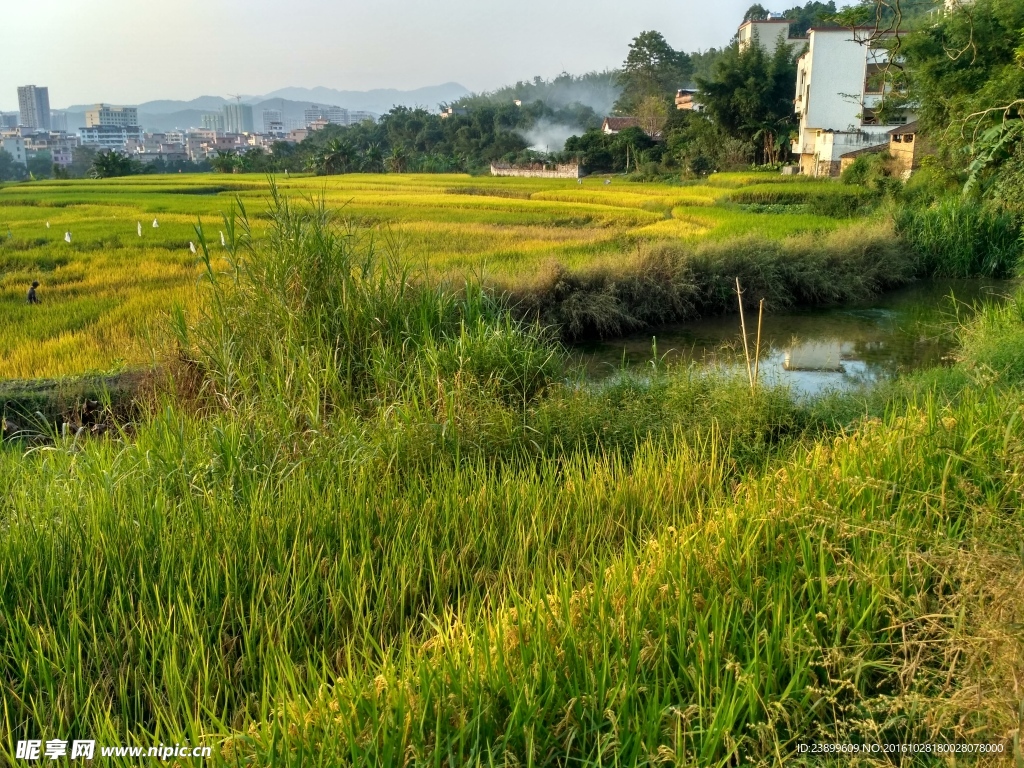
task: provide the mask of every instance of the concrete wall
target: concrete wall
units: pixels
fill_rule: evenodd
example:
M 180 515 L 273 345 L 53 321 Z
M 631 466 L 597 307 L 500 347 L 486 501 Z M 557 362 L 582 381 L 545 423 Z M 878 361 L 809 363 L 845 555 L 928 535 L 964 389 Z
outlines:
M 861 98 L 864 83 L 866 62 L 866 48 L 853 38 L 853 34 L 847 29 L 832 30 L 812 30 L 809 35 L 811 44 L 808 53 L 801 60 L 805 74 L 802 109 L 803 123 L 809 128 L 830 128 L 836 130 L 843 130 L 860 124 Z
M 528 168 L 509 166 L 503 166 L 491 164 L 491 176 L 538 178 L 577 179 L 584 175 L 580 166 L 575 164 L 559 165 L 554 169 Z

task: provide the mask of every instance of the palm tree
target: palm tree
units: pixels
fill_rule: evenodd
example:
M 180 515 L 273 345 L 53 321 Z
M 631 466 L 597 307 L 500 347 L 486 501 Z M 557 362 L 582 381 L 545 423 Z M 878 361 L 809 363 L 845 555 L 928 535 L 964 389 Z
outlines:
M 108 178 L 131 175 L 139 171 L 133 159 L 116 151 L 99 152 L 93 160 L 90 176 L 97 179 Z
M 328 175 L 347 173 L 350 169 L 356 154 L 354 147 L 347 141 L 335 137 L 328 142 L 322 153 L 322 168 L 324 173 Z
M 211 167 L 218 172 L 223 173 L 230 173 L 234 171 L 238 164 L 238 158 L 233 152 L 217 150 L 217 155 L 209 160 Z
M 384 160 L 383 153 L 378 143 L 369 143 L 362 154 L 362 170 L 373 173 L 381 172 L 383 170 Z
M 396 143 L 392 148 L 391 153 L 386 161 L 387 167 L 391 172 L 400 173 L 404 173 L 408 168 L 410 159 L 408 150 L 403 143 Z
M 787 117 L 778 119 L 768 119 L 747 125 L 748 130 L 752 130 L 752 141 L 756 142 L 760 140 L 762 144 L 762 155 L 764 162 L 768 165 L 774 165 L 778 164 L 784 144 L 790 133 L 791 120 Z

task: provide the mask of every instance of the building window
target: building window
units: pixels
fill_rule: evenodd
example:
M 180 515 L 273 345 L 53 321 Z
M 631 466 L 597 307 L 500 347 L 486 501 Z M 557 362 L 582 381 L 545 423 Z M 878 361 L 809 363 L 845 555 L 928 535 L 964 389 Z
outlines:
M 864 86 L 864 93 L 875 95 L 884 93 L 885 87 L 885 66 L 873 63 L 869 63 L 866 67 L 865 81 Z

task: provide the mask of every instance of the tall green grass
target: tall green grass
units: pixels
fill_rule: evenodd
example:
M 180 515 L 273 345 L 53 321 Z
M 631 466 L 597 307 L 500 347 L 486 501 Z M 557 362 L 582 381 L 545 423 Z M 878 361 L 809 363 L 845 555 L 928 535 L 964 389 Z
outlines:
M 996 210 L 980 202 L 948 197 L 929 207 L 908 205 L 897 207 L 894 214 L 896 231 L 920 259 L 922 273 L 943 277 L 965 277 L 976 276 L 1005 277 L 1016 273 L 1024 244 L 1019 222 L 1013 214 Z

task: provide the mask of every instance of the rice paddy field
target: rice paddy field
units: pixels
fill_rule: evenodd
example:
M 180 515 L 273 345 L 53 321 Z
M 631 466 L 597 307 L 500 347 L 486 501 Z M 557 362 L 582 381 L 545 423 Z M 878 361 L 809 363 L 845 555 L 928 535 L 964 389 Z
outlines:
M 166 341 L 167 313 L 174 304 L 194 308 L 201 261 L 190 249 L 197 224 L 203 227 L 214 258 L 218 256 L 223 219 L 240 200 L 257 230 L 268 206 L 269 180 L 261 176 L 176 175 L 18 184 L 0 190 L 0 378 L 56 377 L 146 365 Z M 753 213 L 729 202 L 739 191 L 755 202 L 776 199 L 782 187 L 788 201 L 823 195 L 855 196 L 862 190 L 821 182 L 784 182 L 763 174 L 720 174 L 699 185 L 673 186 L 587 178 L 581 187 L 573 181 L 410 175 L 275 178 L 281 193 L 296 198 L 318 198 L 345 219 L 383 239 L 392 239 L 411 268 L 432 277 L 471 277 L 506 289 L 523 290 L 554 269 L 578 270 L 613 269 L 644 248 L 660 242 L 720 241 L 753 233 L 760 237 L 781 238 L 801 232 L 824 232 L 843 226 L 839 219 L 808 213 Z M 40 280 L 41 307 L 27 307 L 24 297 L 32 280 Z
M 10 233 L 0 250 L 1 380 L 159 365 L 129 410 L 115 411 L 99 396 L 49 419 L 31 407 L 5 407 L 0 449 L 0 765 L 21 765 L 19 742 L 96 740 L 96 765 L 141 765 L 155 760 L 101 756 L 107 747 L 209 748 L 209 759 L 164 758 L 169 766 L 571 766 L 1024 766 L 1024 290 L 949 320 L 955 360 L 866 389 L 799 397 L 785 387 L 665 361 L 598 384 L 588 380 L 551 329 L 513 312 L 492 284 L 529 296 L 538 274 L 557 274 L 541 299 L 577 321 L 678 304 L 678 312 L 722 309 L 738 276 L 754 301 L 835 302 L 916 278 L 922 261 L 905 253 L 884 220 L 814 215 L 815 199 L 846 210 L 859 206 L 859 189 L 739 173 L 684 187 L 413 176 L 278 179 L 290 199 L 269 200 L 267 179 L 203 177 L 28 184 L 0 189 L 0 212 Z M 974 251 L 951 245 L 931 263 L 973 274 L 979 264 L 1018 269 L 1019 248 L 1001 247 L 996 260 L 952 208 Z M 238 197 L 248 210 L 251 237 L 220 219 Z M 199 220 L 211 249 L 210 271 L 190 247 Z M 43 305 L 27 307 L 23 291 L 38 278 Z M 300 199 L 304 195 L 342 210 L 341 220 Z M 949 230 L 926 220 L 932 241 Z

